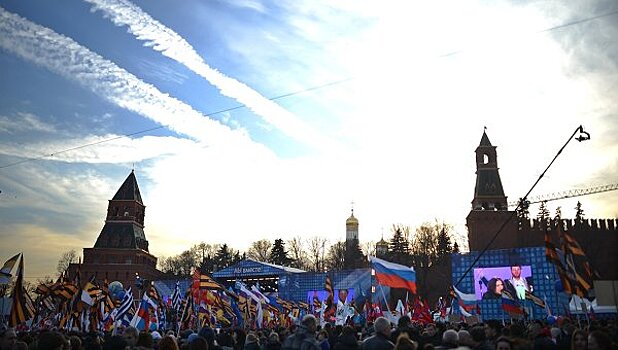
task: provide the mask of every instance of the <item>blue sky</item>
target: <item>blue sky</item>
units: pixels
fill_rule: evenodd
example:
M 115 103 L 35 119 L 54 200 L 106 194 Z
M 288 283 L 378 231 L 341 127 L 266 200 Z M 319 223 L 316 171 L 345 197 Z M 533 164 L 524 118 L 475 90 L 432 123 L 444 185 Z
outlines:
M 352 200 L 360 223 L 360 241 L 376 241 L 396 223 L 414 226 L 436 219 L 452 224 L 461 239 L 466 237 L 465 219 L 473 196 L 475 169 L 474 151 L 486 125 L 491 142 L 498 147 L 498 160 L 505 192 L 513 200 L 523 195 L 575 128 L 582 123 L 593 137 L 589 142 L 570 145 L 532 195 L 617 182 L 618 164 L 618 83 L 617 4 L 612 1 L 505 2 L 441 1 L 428 3 L 353 1 L 111 1 L 95 0 L 68 2 L 0 1 L 0 255 L 3 259 L 23 250 L 31 276 L 51 275 L 62 251 L 92 246 L 103 224 L 107 203 L 134 166 L 146 206 L 146 230 L 153 255 L 176 255 L 196 242 L 225 243 L 242 250 L 259 238 L 325 236 L 332 243 L 342 239 Z M 580 198 L 588 217 L 618 217 L 617 191 Z M 66 152 L 59 151 L 153 128 L 157 130 Z M 564 217 L 571 217 L 577 199 L 550 203 L 550 210 L 562 205 Z M 269 98 L 303 90 L 309 90 L 273 101 Z M 5 166 L 52 153 L 51 157 Z

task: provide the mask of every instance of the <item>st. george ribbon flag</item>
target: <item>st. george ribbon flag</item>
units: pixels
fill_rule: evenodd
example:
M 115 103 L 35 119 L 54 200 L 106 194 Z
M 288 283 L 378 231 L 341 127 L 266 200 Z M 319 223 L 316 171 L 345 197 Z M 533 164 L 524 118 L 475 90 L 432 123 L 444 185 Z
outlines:
M 375 272 L 375 276 L 379 284 L 394 288 L 402 288 L 410 290 L 414 294 L 416 294 L 416 276 L 414 268 L 390 262 L 374 257 L 370 257 L 371 265 Z

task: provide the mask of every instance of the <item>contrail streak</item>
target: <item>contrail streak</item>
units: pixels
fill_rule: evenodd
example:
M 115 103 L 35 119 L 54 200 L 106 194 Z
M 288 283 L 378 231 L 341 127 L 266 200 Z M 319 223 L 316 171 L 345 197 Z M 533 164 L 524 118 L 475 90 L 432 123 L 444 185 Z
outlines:
M 332 142 L 314 130 L 291 113 L 243 83 L 225 75 L 209 66 L 198 54 L 188 42 L 175 32 L 150 16 L 140 8 L 128 1 L 120 0 L 83 0 L 93 5 L 93 11 L 99 10 L 117 26 L 127 26 L 130 33 L 140 40 L 146 41 L 146 46 L 150 46 L 164 55 L 184 65 L 195 73 L 203 77 L 214 86 L 218 88 L 223 95 L 233 98 L 272 125 L 294 138 L 317 148 L 326 149 L 332 146 Z
M 11 13 L 0 7 L 0 47 L 28 61 L 32 62 L 81 85 L 96 94 L 115 104 L 166 126 L 171 130 L 188 136 L 207 144 L 217 144 L 238 141 L 246 143 L 251 141 L 240 132 L 236 132 L 214 120 L 210 119 L 183 102 L 159 91 L 155 86 L 146 83 L 110 61 L 82 46 L 74 40 L 28 20 L 18 15 Z

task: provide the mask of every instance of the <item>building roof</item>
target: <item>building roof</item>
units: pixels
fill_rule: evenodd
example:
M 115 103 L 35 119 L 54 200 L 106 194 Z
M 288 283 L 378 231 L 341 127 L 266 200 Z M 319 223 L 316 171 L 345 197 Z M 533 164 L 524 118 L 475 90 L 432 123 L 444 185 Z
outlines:
M 114 196 L 112 200 L 124 200 L 137 201 L 138 203 L 143 205 L 142 199 L 134 172 L 135 171 L 131 171 L 131 172 Z
M 135 223 L 127 222 L 106 222 L 96 241 L 94 248 L 134 249 L 140 249 L 148 251 L 148 243 L 142 228 Z
M 353 212 L 353 208 L 351 214 L 351 215 L 346 221 L 346 225 L 350 224 L 354 224 L 358 225 L 358 219 L 354 217 Z
M 236 278 L 250 276 L 259 276 L 276 275 L 292 273 L 304 273 L 305 271 L 296 268 L 288 267 L 257 261 L 250 259 L 245 259 L 236 264 L 220 270 L 211 274 L 215 278 L 219 278 L 232 277 Z
M 489 140 L 487 135 L 485 131 L 484 130 L 479 146 L 488 146 L 493 147 L 490 141 Z
M 479 169 L 477 172 L 477 180 L 475 188 L 475 197 L 505 197 L 504 190 L 497 169 Z

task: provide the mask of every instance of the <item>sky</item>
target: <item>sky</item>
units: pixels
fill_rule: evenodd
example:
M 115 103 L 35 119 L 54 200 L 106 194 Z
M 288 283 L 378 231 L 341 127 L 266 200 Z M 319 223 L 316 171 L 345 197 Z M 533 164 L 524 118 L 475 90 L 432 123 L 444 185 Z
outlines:
M 465 220 L 473 200 L 476 164 L 474 152 L 485 129 L 497 152 L 503 186 L 510 201 L 522 197 L 580 124 L 592 136 L 588 142 L 570 142 L 530 196 L 618 183 L 618 4 L 614 1 L 334 1 L 187 0 L 127 1 L 97 0 L 52 2 L 0 0 L 0 260 L 24 251 L 27 278 L 53 276 L 61 253 L 93 246 L 104 223 L 108 201 L 134 168 L 146 208 L 145 231 L 152 255 L 173 256 L 199 242 L 225 243 L 244 252 L 253 240 L 321 236 L 333 243 L 345 239 L 345 222 L 353 205 L 361 242 L 389 239 L 393 223 L 415 227 L 435 220 L 453 225 L 454 234 L 465 244 Z M 588 218 L 618 218 L 618 191 L 548 203 L 551 212 L 561 205 L 564 218 L 573 217 L 579 199 Z

